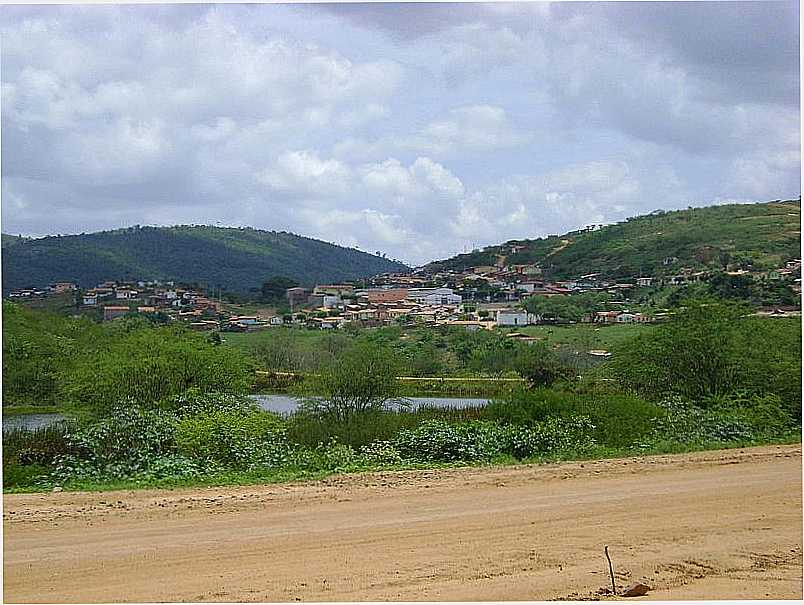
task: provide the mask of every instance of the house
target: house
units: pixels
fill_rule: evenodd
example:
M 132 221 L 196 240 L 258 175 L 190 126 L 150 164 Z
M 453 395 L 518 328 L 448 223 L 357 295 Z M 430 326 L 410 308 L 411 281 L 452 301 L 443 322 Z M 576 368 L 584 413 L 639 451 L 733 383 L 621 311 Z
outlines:
M 135 299 L 139 293 L 135 290 L 125 288 L 115 289 L 115 298 L 119 300 L 128 300 Z
M 104 321 L 112 320 L 126 315 L 130 311 L 129 307 L 123 306 L 105 306 L 103 309 L 103 317 Z
M 77 286 L 71 282 L 57 282 L 50 286 L 50 290 L 52 293 L 59 294 L 73 291 L 77 290 Z
M 98 294 L 94 291 L 88 291 L 83 294 L 82 300 L 82 305 L 92 306 L 97 305 L 98 299 Z
M 497 312 L 496 325 L 501 326 L 519 326 L 530 325 L 536 323 L 537 319 L 535 315 L 522 310 L 501 310 Z
M 619 311 L 599 311 L 594 313 L 593 320 L 594 323 L 599 323 L 610 324 L 616 323 L 617 317 L 620 313 Z
M 322 294 L 339 297 L 352 295 L 354 291 L 354 286 L 347 284 L 336 284 L 332 285 L 316 285 L 313 291 L 313 294 Z
M 637 276 L 636 281 L 637 286 L 642 287 L 647 287 L 651 286 L 653 282 L 653 278 L 651 277 L 638 277 Z
M 373 304 L 382 303 L 393 303 L 400 302 L 408 298 L 409 293 L 409 289 L 405 288 L 389 288 L 387 289 L 373 289 L 365 292 L 365 297 L 368 302 Z
M 270 325 L 275 326 L 280 326 L 284 324 L 284 319 L 280 316 L 275 316 L 270 318 L 269 323 Z
M 286 297 L 291 308 L 305 305 L 308 301 L 308 292 L 306 289 L 299 287 L 294 287 L 286 290 Z

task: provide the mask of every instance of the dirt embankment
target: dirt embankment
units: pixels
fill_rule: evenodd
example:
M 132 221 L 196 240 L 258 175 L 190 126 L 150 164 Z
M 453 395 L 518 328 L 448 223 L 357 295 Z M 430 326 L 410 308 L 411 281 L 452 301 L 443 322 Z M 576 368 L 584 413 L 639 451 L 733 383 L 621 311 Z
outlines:
M 802 549 L 801 446 L 771 447 L 554 465 L 381 473 L 346 476 L 306 484 L 157 491 L 4 495 L 4 598 L 6 602 L 190 601 L 525 600 L 598 598 L 597 590 L 610 582 L 602 547 L 608 543 L 621 587 L 638 579 L 653 587 L 645 599 L 802 598 Z

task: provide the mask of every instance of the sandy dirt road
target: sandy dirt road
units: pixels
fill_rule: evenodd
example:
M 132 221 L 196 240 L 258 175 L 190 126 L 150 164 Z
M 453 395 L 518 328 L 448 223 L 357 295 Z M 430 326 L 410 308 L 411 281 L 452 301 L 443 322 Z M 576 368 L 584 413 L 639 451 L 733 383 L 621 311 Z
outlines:
M 347 475 L 305 484 L 173 490 L 4 496 L 4 602 L 456 600 L 532 600 L 597 598 L 597 590 L 609 583 L 602 545 L 609 544 L 619 586 L 641 579 L 654 589 L 643 599 L 802 598 L 802 465 L 800 445 L 564 464 Z

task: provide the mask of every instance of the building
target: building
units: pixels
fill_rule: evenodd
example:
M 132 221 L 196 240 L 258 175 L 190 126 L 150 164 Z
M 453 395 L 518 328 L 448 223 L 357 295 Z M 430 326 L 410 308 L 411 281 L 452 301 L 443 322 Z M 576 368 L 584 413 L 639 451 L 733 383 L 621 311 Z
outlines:
M 103 308 L 103 317 L 104 321 L 108 321 L 124 316 L 129 313 L 130 310 L 129 307 L 123 306 L 107 306 Z
M 373 304 L 384 303 L 395 303 L 400 302 L 408 298 L 409 294 L 409 289 L 405 288 L 391 288 L 387 289 L 377 289 L 367 290 L 365 293 L 365 297 L 369 303 Z
M 294 287 L 286 290 L 286 297 L 291 308 L 305 306 L 308 301 L 308 292 L 306 289 L 299 287 Z
M 636 281 L 637 286 L 643 287 L 647 287 L 651 286 L 653 282 L 653 278 L 651 277 L 638 277 L 637 276 Z
M 71 282 L 57 282 L 50 286 L 50 291 L 53 293 L 58 294 L 67 292 L 71 292 L 77 290 L 77 286 Z
M 458 305 L 462 302 L 462 297 L 454 293 L 453 288 L 443 287 L 438 288 L 413 288 L 408 291 L 408 299 L 421 303 L 433 306 L 436 305 Z
M 497 312 L 496 325 L 501 326 L 521 326 L 530 325 L 536 323 L 537 317 L 534 315 L 521 310 L 501 310 Z

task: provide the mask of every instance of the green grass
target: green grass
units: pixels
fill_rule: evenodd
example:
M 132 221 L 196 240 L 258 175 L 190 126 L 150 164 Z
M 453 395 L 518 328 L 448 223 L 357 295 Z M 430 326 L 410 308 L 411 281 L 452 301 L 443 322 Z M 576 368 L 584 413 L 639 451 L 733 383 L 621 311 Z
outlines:
M 44 405 L 40 406 L 30 405 L 11 405 L 2 407 L 2 414 L 5 416 L 24 415 L 33 414 L 56 414 L 65 412 L 65 408 L 55 405 Z
M 558 345 L 565 346 L 573 350 L 584 352 L 597 349 L 610 350 L 633 337 L 651 332 L 656 326 L 649 324 L 620 324 L 602 325 L 579 323 L 567 325 L 547 325 L 529 326 L 518 328 L 514 331 L 545 339 L 548 345 Z

